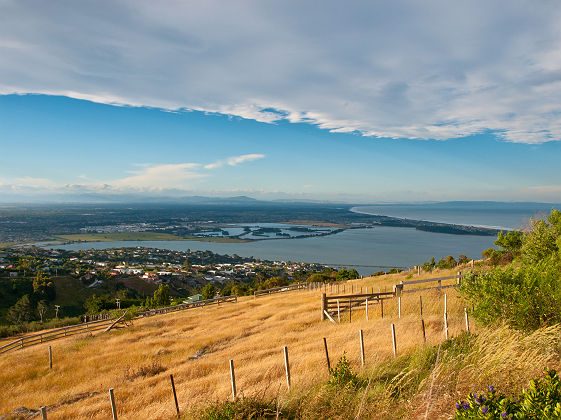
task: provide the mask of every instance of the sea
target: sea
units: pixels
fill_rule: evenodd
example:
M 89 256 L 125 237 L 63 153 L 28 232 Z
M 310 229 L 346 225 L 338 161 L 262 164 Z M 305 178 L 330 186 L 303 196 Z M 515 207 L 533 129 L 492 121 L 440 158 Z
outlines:
M 265 240 L 243 243 L 222 243 L 191 241 L 132 241 L 110 242 L 83 242 L 49 247 L 71 250 L 101 249 L 125 247 L 145 247 L 185 251 L 190 250 L 207 250 L 220 254 L 236 255 L 267 260 L 318 263 L 328 265 L 355 268 L 361 275 L 368 275 L 380 270 L 387 270 L 392 267 L 410 267 L 422 264 L 434 256 L 437 260 L 452 254 L 455 258 L 464 253 L 468 258 L 480 259 L 483 250 L 494 246 L 495 236 L 458 235 L 426 232 L 410 228 L 380 226 L 366 229 L 350 229 L 337 234 L 319 237 Z M 448 223 L 492 227 L 502 229 L 516 229 L 526 227 L 530 218 L 542 217 L 553 208 L 561 208 L 557 205 L 529 203 L 440 203 L 436 204 L 413 204 L 358 206 L 351 210 L 355 212 Z

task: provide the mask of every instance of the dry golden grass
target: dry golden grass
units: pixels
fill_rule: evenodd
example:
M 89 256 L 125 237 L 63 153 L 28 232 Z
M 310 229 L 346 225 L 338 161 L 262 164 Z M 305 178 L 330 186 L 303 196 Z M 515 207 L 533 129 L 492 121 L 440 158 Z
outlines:
M 382 320 L 377 306 L 371 305 L 370 320 L 366 321 L 363 310 L 353 311 L 352 323 L 348 324 L 346 314 L 339 325 L 320 320 L 320 290 L 314 291 L 298 291 L 258 298 L 241 298 L 238 303 L 196 309 L 135 321 L 133 326 L 89 337 L 79 336 L 53 342 L 53 372 L 48 371 L 47 345 L 40 345 L 0 356 L 0 414 L 5 414 L 21 406 L 36 409 L 41 406 L 58 406 L 49 412 L 49 419 L 81 418 L 86 419 L 111 418 L 108 389 L 113 387 L 120 419 L 170 419 L 176 417 L 169 376 L 173 373 L 181 411 L 231 398 L 228 359 L 234 359 L 238 393 L 244 395 L 264 394 L 289 398 L 285 382 L 282 348 L 288 345 L 293 387 L 291 394 L 305 391 L 328 377 L 323 347 L 323 337 L 327 338 L 332 364 L 345 352 L 355 370 L 366 374 L 382 362 L 393 359 L 390 324 L 395 322 L 398 354 L 409 352 L 422 345 L 418 293 L 404 294 L 402 300 L 402 318 L 397 318 L 397 299 L 386 301 Z M 423 308 L 428 345 L 443 342 L 443 294 L 438 291 L 423 292 Z M 509 353 L 498 359 L 493 356 L 501 353 L 500 345 L 495 349 L 481 349 L 480 362 L 474 360 L 461 369 L 468 373 L 459 375 L 452 399 L 465 388 L 463 379 L 485 374 L 485 366 L 508 361 Z M 464 329 L 464 305 L 455 290 L 447 289 L 450 336 L 458 336 Z M 405 273 L 351 281 L 353 287 L 388 288 L 405 279 Z M 364 331 L 367 368 L 360 368 L 359 329 Z M 451 384 L 445 377 L 453 374 L 442 370 L 435 373 L 439 382 Z M 507 336 L 509 349 L 514 348 L 522 337 Z M 454 274 L 454 270 L 439 273 L 425 274 L 414 279 Z M 72 401 L 80 393 L 88 396 L 77 401 Z M 436 402 L 431 410 L 443 411 Z M 478 327 L 472 322 L 472 332 Z

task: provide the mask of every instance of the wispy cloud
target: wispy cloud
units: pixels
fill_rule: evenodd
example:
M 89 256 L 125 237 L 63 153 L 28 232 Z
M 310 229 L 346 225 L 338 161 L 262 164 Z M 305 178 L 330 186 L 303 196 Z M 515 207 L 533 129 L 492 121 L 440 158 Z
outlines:
M 26 177 L 16 178 L 16 182 L 19 186 L 23 186 L 35 188 L 41 188 L 52 187 L 56 185 L 56 183 L 49 179 L 45 178 L 39 178 L 27 176 Z
M 45 192 L 56 193 L 99 193 L 110 194 L 133 193 L 168 193 L 173 195 L 187 191 L 192 191 L 196 186 L 197 181 L 211 176 L 208 172 L 202 172 L 202 168 L 211 169 L 226 165 L 236 166 L 242 163 L 264 158 L 264 154 L 244 154 L 246 155 L 235 156 L 204 166 L 198 163 L 151 164 L 139 163 L 132 165 L 139 169 L 126 171 L 131 175 L 109 180 L 95 180 L 84 175 L 79 175 L 80 182 L 69 184 L 58 184 L 51 179 L 32 177 L 28 176 L 19 178 L 0 180 L 0 186 L 3 190 L 17 191 L 23 193 Z
M 199 173 L 195 170 L 200 169 L 200 165 L 196 163 L 181 163 L 179 164 L 163 164 L 145 167 L 138 171 L 133 171 L 134 175 L 106 182 L 106 184 L 116 188 L 133 188 L 145 190 L 179 188 L 183 188 L 187 187 L 186 182 L 195 179 L 201 178 L 207 175 Z
M 242 6 L 234 2 L 211 0 L 197 3 L 101 0 L 69 3 L 32 1 L 1 1 L 0 12 L 0 93 L 34 93 L 61 94 L 105 103 L 141 105 L 173 109 L 190 109 L 229 114 L 270 123 L 283 119 L 316 124 L 325 129 L 340 132 L 357 131 L 370 136 L 448 139 L 493 129 L 509 141 L 535 143 L 561 139 L 561 26 L 561 10 L 556 2 L 469 1 L 457 2 L 442 0 L 353 3 L 352 7 L 335 0 L 326 0 L 320 5 L 292 0 L 280 2 L 245 1 Z
M 245 154 L 238 156 L 230 157 L 224 160 L 219 160 L 213 163 L 204 166 L 205 169 L 213 169 L 221 167 L 225 165 L 234 166 L 238 165 L 242 163 L 256 160 L 261 159 L 266 157 L 262 154 Z

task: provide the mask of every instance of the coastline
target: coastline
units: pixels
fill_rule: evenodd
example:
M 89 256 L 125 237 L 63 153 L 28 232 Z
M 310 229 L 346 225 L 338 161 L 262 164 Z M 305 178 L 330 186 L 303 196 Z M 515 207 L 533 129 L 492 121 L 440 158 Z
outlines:
M 472 225 L 447 223 L 413 219 L 399 217 L 380 215 L 356 210 L 360 206 L 356 206 L 349 209 L 350 212 L 358 214 L 368 215 L 373 217 L 377 225 L 393 227 L 407 227 L 429 232 L 462 235 L 495 236 L 502 230 L 512 230 L 510 229 L 505 229 Z

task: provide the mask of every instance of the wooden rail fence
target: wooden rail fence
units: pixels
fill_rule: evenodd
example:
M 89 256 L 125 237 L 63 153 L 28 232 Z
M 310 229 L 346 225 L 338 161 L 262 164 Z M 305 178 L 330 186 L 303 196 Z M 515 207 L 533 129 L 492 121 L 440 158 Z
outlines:
M 0 347 L 0 354 L 13 350 L 16 350 L 45 342 L 83 333 L 105 330 L 121 319 L 111 319 L 108 314 L 103 314 L 105 319 L 82 323 L 59 328 L 36 334 L 21 337 Z M 140 312 L 136 319 L 183 310 L 210 305 L 219 305 L 220 303 L 237 302 L 237 296 L 227 296 L 202 301 L 155 309 L 150 309 Z
M 383 300 L 395 297 L 395 292 L 372 292 L 374 293 L 361 294 L 343 295 L 328 296 L 323 292 L 322 297 L 321 320 L 329 319 L 333 321 L 333 317 L 337 314 L 338 315 L 344 311 L 350 311 L 355 307 L 368 304 L 375 304 L 379 303 Z
M 464 277 L 460 271 L 454 276 L 450 276 L 435 278 L 416 280 L 402 281 L 398 284 L 394 285 L 394 291 L 396 296 L 398 296 L 402 293 L 408 293 L 417 292 L 425 290 L 437 289 L 439 290 L 452 287 L 458 287 L 461 283 L 461 279 Z M 416 284 L 435 283 L 436 281 L 437 285 L 435 286 L 419 288 L 414 288 L 405 290 L 405 286 Z M 443 281 L 451 280 L 453 279 L 457 280 L 455 284 L 442 285 Z
M 383 316 L 383 300 L 399 297 L 404 293 L 418 292 L 435 289 L 441 290 L 447 288 L 459 286 L 463 277 L 462 273 L 458 271 L 457 275 L 419 280 L 403 281 L 393 286 L 393 292 L 378 292 L 329 296 L 325 293 L 322 293 L 321 302 L 321 320 L 328 319 L 333 322 L 336 315 L 340 319 L 340 314 L 345 311 L 349 311 L 349 317 L 351 316 L 352 308 L 358 307 L 365 305 L 366 313 L 368 318 L 368 305 L 373 304 L 381 304 L 382 318 Z M 405 286 L 416 284 L 424 284 L 426 283 L 437 283 L 436 286 L 413 288 L 405 290 Z M 455 284 L 447 284 L 443 285 L 442 282 L 448 280 L 456 280 Z M 325 285 L 324 291 L 331 290 L 331 285 Z M 399 302 L 399 317 L 401 317 L 401 302 Z
M 82 333 L 98 331 L 106 328 L 112 324 L 115 321 L 110 319 L 106 320 L 94 321 L 60 328 L 22 337 L 5 345 L 0 347 L 0 354 L 13 350 L 22 349 L 26 347 L 61 338 Z
M 286 286 L 277 287 L 256 291 L 254 293 L 254 298 L 261 296 L 273 294 L 286 292 L 295 290 L 308 289 L 310 288 L 310 285 L 306 283 L 300 283 L 298 284 L 294 284 Z
M 161 308 L 149 309 L 140 312 L 137 318 L 153 316 L 158 314 L 162 314 L 184 310 L 200 307 L 212 305 L 218 305 L 221 303 L 233 303 L 237 302 L 237 296 L 236 295 L 230 296 L 221 297 L 205 300 L 195 302 L 178 304 L 178 305 Z

